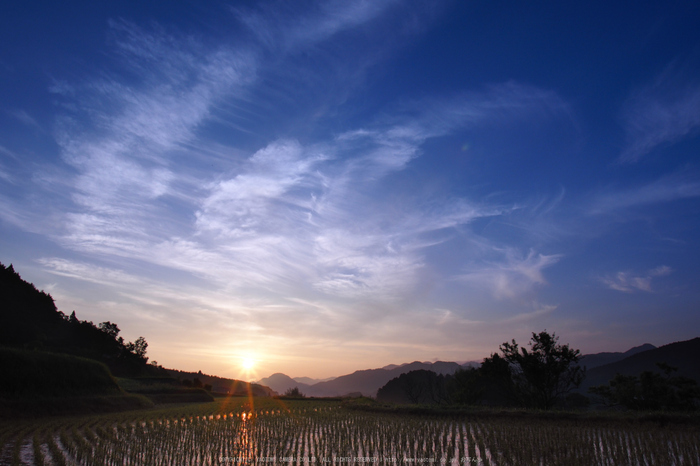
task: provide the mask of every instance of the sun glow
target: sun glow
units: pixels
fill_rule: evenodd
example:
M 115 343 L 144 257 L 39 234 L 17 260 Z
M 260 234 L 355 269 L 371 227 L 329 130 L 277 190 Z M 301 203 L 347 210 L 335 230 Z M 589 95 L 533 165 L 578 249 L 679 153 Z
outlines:
M 241 367 L 244 371 L 251 372 L 255 367 L 255 360 L 251 358 L 247 357 L 245 357 L 241 359 Z
M 260 379 L 261 377 L 258 371 L 261 370 L 261 365 L 264 365 L 264 358 L 261 352 L 249 350 L 248 351 L 238 352 L 230 356 L 231 368 L 237 379 L 248 382 Z

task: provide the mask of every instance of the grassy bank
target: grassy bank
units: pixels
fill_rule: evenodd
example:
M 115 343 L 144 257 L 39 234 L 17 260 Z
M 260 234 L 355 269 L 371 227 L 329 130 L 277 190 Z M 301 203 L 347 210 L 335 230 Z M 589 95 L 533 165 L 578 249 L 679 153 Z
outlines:
M 169 378 L 118 378 L 117 380 L 122 389 L 128 392 L 145 396 L 155 404 L 182 403 L 205 403 L 214 401 L 214 397 L 208 392 L 202 388 L 182 387 L 175 379 Z
M 11 348 L 0 348 L 0 418 L 34 418 L 48 415 L 85 414 L 108 412 L 146 408 L 154 405 L 146 397 L 136 394 L 127 394 L 119 386 L 105 365 L 93 360 L 69 355 Z
M 84 415 L 144 409 L 153 407 L 154 403 L 143 395 L 121 393 L 113 395 L 88 395 L 71 397 L 67 396 L 61 397 L 38 397 L 9 400 L 0 398 L 0 418 L 7 419 L 20 419 L 39 418 L 47 416 Z
M 89 359 L 69 355 L 11 348 L 0 348 L 0 378 L 4 381 L 0 385 L 0 396 L 7 399 L 28 399 L 36 396 L 51 397 L 86 395 L 110 395 L 119 394 L 121 390 L 107 367 L 102 363 Z

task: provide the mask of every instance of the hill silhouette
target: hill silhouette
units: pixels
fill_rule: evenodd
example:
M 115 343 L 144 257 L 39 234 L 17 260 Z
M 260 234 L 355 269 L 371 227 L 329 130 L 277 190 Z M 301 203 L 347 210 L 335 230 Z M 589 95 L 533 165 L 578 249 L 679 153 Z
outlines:
M 88 395 L 116 395 L 121 393 L 120 388 L 105 365 L 93 360 L 61 354 L 0 347 L 0 372 L 3 381 L 0 385 L 0 398 L 9 398 L 14 399 L 49 395 L 54 397 Z
M 216 394 L 227 395 L 246 396 L 252 393 L 255 396 L 274 396 L 273 388 L 259 383 L 250 383 L 235 379 L 226 378 L 205 374 L 201 372 L 189 372 L 172 369 L 166 369 L 170 376 L 179 381 L 187 380 L 192 381 L 196 379 L 203 385 L 207 385 L 211 386 L 211 391 Z
M 585 393 L 589 386 L 605 384 L 611 380 L 617 372 L 636 376 L 645 370 L 659 372 L 656 362 L 667 362 L 674 367 L 679 367 L 678 375 L 684 375 L 700 381 L 700 369 L 694 365 L 694 361 L 700 361 L 700 355 L 693 345 L 696 339 L 688 342 L 680 342 L 658 348 L 648 343 L 634 347 L 624 352 L 606 352 L 583 355 L 578 364 L 587 367 L 588 372 L 578 392 Z M 360 370 L 325 381 L 311 384 L 302 383 L 303 378 L 292 378 L 282 373 L 275 373 L 257 382 L 266 385 L 279 394 L 296 387 L 306 396 L 342 396 L 352 393 L 360 393 L 365 396 L 374 397 L 379 389 L 393 379 L 412 371 L 431 371 L 439 375 L 451 375 L 459 368 L 479 367 L 479 363 L 471 362 L 461 365 L 454 362 L 440 362 L 433 363 L 416 361 L 411 363 L 399 364 L 391 364 L 378 369 Z
M 403 374 L 416 370 L 426 370 L 441 374 L 452 374 L 462 366 L 454 362 L 444 362 L 440 361 L 433 363 L 416 361 L 408 364 L 385 366 L 388 368 L 361 370 L 326 381 L 310 385 L 301 384 L 285 374 L 277 373 L 259 381 L 269 386 L 279 393 L 283 393 L 288 388 L 298 387 L 301 392 L 308 396 L 326 397 L 341 396 L 360 393 L 365 396 L 374 397 L 379 389 L 389 381 Z
M 308 396 L 311 392 L 311 385 L 299 382 L 296 380 L 282 373 L 276 373 L 258 381 L 259 384 L 269 387 L 280 395 L 285 393 L 288 389 L 298 388 L 301 393 Z
M 343 395 L 354 392 L 362 393 L 365 396 L 375 397 L 378 389 L 385 385 L 390 380 L 403 374 L 416 370 L 426 370 L 434 372 L 437 374 L 451 374 L 460 368 L 459 364 L 452 362 L 444 362 L 440 361 L 433 363 L 427 363 L 415 361 L 389 370 L 385 369 L 360 370 L 348 375 L 342 376 L 330 381 L 316 384 L 311 387 L 312 395 L 317 396 L 332 396 Z
M 6 267 L 0 263 L 0 346 L 61 353 L 97 360 L 107 365 L 114 376 L 164 375 L 160 368 L 147 364 L 148 359 L 145 355 L 147 343 L 142 337 L 133 343 L 124 341 L 119 335 L 118 325 L 104 321 L 99 327 L 91 322 L 79 320 L 74 312 L 69 316 L 58 310 L 52 297 L 21 278 L 11 265 Z
M 15 271 L 12 265 L 6 267 L 0 263 L 0 345 L 20 347 L 31 347 L 52 346 L 61 340 L 65 340 L 70 332 L 70 328 L 65 323 L 65 316 L 57 311 L 53 298 L 47 293 L 37 290 L 34 285 L 23 280 Z
M 421 369 L 402 374 L 388 382 L 378 390 L 376 397 L 378 401 L 401 404 L 439 404 L 447 402 L 450 398 L 447 381 L 451 378 L 451 375 L 439 375 L 432 371 Z
M 642 351 L 615 362 L 596 367 L 588 371 L 586 376 L 579 390 L 585 392 L 589 387 L 607 384 L 617 374 L 636 376 L 645 371 L 649 371 L 661 374 L 662 372 L 656 363 L 665 363 L 678 369 L 676 375 L 688 377 L 700 382 L 700 337 L 689 340 L 672 343 L 658 348 Z
M 299 383 L 301 383 L 307 385 L 313 385 L 317 383 L 329 381 L 334 379 L 337 377 L 332 377 L 321 379 L 316 379 L 308 377 L 294 377 L 293 380 Z
M 593 368 L 616 362 L 638 353 L 645 351 L 656 349 L 656 346 L 646 343 L 645 344 L 632 348 L 625 352 L 605 352 L 583 355 L 579 361 L 580 366 L 585 367 L 589 370 L 593 369 Z

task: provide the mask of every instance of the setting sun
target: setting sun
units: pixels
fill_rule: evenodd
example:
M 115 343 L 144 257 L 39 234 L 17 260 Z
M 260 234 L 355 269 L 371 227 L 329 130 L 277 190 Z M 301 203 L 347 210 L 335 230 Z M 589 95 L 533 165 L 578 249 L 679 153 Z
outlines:
M 246 371 L 251 371 L 255 368 L 255 362 L 256 361 L 251 358 L 243 358 L 241 361 L 241 367 Z

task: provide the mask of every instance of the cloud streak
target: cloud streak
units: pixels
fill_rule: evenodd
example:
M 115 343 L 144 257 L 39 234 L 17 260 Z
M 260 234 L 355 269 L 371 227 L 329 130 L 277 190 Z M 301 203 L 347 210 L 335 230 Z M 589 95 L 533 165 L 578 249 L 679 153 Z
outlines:
M 335 334 L 339 319 L 360 331 L 369 315 L 354 308 L 341 319 L 336 311 L 311 318 L 318 309 L 345 309 L 350 301 L 379 306 L 390 316 L 417 289 L 422 275 L 431 262 L 426 250 L 454 237 L 440 232 L 467 226 L 477 219 L 502 215 L 513 207 L 460 199 L 424 199 L 397 204 L 378 197 L 389 175 L 404 171 L 420 155 L 425 142 L 465 128 L 507 119 L 522 119 L 565 108 L 556 95 L 509 83 L 478 95 L 434 101 L 422 113 L 411 112 L 308 145 L 293 139 L 276 139 L 243 158 L 239 149 L 225 172 L 200 172 L 193 178 L 181 154 L 203 157 L 194 151 L 205 143 L 197 135 L 197 128 L 205 124 L 214 102 L 203 93 L 182 93 L 186 96 L 196 95 L 195 115 L 173 122 L 163 115 L 176 110 L 160 86 L 145 86 L 142 98 L 126 98 L 114 113 L 102 108 L 101 128 L 92 132 L 63 132 L 64 156 L 78 171 L 74 196 L 75 210 L 66 216 L 69 233 L 60 238 L 69 248 L 111 259 L 137 260 L 189 273 L 212 284 L 221 296 L 236 295 L 240 300 L 224 315 L 245 315 L 250 327 L 274 332 L 271 322 L 309 319 L 309 331 Z M 560 258 L 531 252 L 524 257 L 474 235 L 466 244 L 479 245 L 472 255 L 491 254 L 491 259 L 461 277 L 463 281 L 486 284 L 499 299 L 515 299 L 546 283 L 542 271 Z M 152 58 L 155 38 L 146 46 L 129 45 L 128 52 Z M 216 312 L 222 305 L 205 301 L 194 306 Z M 66 267 L 48 261 L 45 265 L 66 277 Z M 153 127 L 139 128 L 127 121 L 131 119 L 147 126 L 152 116 Z M 165 293 L 153 291 L 156 303 Z M 143 141 L 144 149 L 129 151 Z
M 39 264 L 54 276 L 109 290 L 109 306 L 134 312 L 143 306 L 145 319 L 152 323 L 172 312 L 177 322 L 188 322 L 187 313 L 217 324 L 210 337 L 226 346 L 232 335 L 248 342 L 289 341 L 288 328 L 298 328 L 295 341 L 384 345 L 382 333 L 389 325 L 430 345 L 425 322 L 434 319 L 433 293 L 447 296 L 478 295 L 510 303 L 514 317 L 496 318 L 483 309 L 464 319 L 457 310 L 442 317 L 434 332 L 442 332 L 451 322 L 464 328 L 486 322 L 524 323 L 552 313 L 554 306 L 532 306 L 540 290 L 548 285 L 546 274 L 563 257 L 526 238 L 489 237 L 473 225 L 519 213 L 521 224 L 531 223 L 530 215 L 547 215 L 562 198 L 530 210 L 521 207 L 528 203 L 507 195 L 477 197 L 436 187 L 440 176 L 414 172 L 429 145 L 483 129 L 504 131 L 523 123 L 573 121 L 571 107 L 555 92 L 511 81 L 458 92 L 389 104 L 370 118 L 335 129 L 304 116 L 312 130 L 294 131 L 257 125 L 268 117 L 290 120 L 315 112 L 315 104 L 300 99 L 291 118 L 276 111 L 300 95 L 277 97 L 272 89 L 291 67 L 304 67 L 299 50 L 316 51 L 320 43 L 379 19 L 397 2 L 328 3 L 294 23 L 278 17 L 238 11 L 245 22 L 262 25 L 254 42 L 207 46 L 201 38 L 180 35 L 156 26 L 145 29 L 125 21 L 110 22 L 111 45 L 118 67 L 78 83 L 57 82 L 51 89 L 61 109 L 55 129 L 65 176 L 46 176 L 52 189 L 59 193 L 52 235 L 69 253 L 43 257 Z M 324 68 L 315 79 L 322 81 L 342 80 Z
M 394 0 L 367 1 L 363 0 L 346 2 L 333 0 L 319 4 L 296 5 L 292 8 L 281 5 L 260 5 L 257 10 L 233 8 L 232 13 L 250 29 L 259 42 L 269 49 L 276 50 L 282 49 L 291 50 L 309 47 L 311 45 L 328 40 L 337 34 L 363 25 L 377 18 L 398 2 Z
M 667 266 L 660 266 L 650 270 L 646 274 L 640 275 L 627 272 L 617 272 L 616 274 L 603 277 L 599 280 L 610 289 L 627 293 L 631 293 L 640 291 L 649 292 L 653 292 L 652 285 L 652 281 L 654 278 L 666 276 L 671 274 L 673 270 Z
M 615 190 L 607 190 L 596 195 L 593 199 L 588 210 L 588 214 L 595 215 L 609 214 L 651 205 L 698 197 L 700 196 L 700 183 L 692 176 L 677 173 L 660 178 L 654 181 L 638 187 Z
M 457 279 L 473 285 L 489 289 L 496 299 L 515 299 L 529 293 L 537 286 L 547 285 L 547 281 L 544 277 L 543 270 L 557 263 L 562 256 L 558 254 L 550 255 L 539 254 L 532 250 L 525 256 L 519 254 L 512 248 L 501 251 L 504 260 L 497 262 L 485 262 L 481 264 L 473 264 L 466 273 L 460 275 Z
M 697 134 L 700 129 L 700 83 L 688 80 L 676 66 L 670 66 L 652 83 L 635 92 L 624 105 L 622 112 L 622 120 L 628 143 L 618 158 L 620 163 L 635 163 L 659 146 L 676 142 L 684 138 Z

